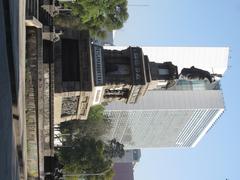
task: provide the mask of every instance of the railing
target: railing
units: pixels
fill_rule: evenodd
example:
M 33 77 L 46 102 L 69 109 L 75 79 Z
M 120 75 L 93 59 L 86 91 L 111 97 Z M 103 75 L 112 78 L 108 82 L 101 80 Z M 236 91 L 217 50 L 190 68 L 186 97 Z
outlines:
M 38 11 L 39 7 L 39 1 L 37 0 L 26 0 L 26 19 L 30 18 L 28 17 L 33 17 L 33 16 L 38 19 L 39 15 Z
M 53 18 L 45 9 L 41 8 L 40 7 L 39 12 L 40 16 L 39 17 L 40 22 L 44 25 L 42 26 L 45 26 L 45 28 L 50 28 L 46 30 L 52 32 L 53 30 Z M 45 31 L 44 28 L 43 31 Z

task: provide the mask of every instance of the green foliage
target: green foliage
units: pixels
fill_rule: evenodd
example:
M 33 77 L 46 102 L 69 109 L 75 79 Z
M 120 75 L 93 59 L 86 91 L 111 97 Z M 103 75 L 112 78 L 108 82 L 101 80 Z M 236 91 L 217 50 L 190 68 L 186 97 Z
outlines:
M 104 177 L 104 180 L 112 180 L 115 174 L 112 168 L 111 170 L 106 173 Z
M 85 121 L 75 120 L 71 121 L 67 121 L 60 124 L 60 130 L 62 134 L 69 134 L 72 136 L 77 133 L 78 137 L 83 137 L 87 136 L 89 137 L 96 138 L 101 136 L 108 132 L 108 131 L 111 127 L 111 123 L 109 119 L 103 115 L 104 107 L 100 105 L 92 106 L 89 112 L 88 119 Z
M 79 180 L 78 176 L 73 176 L 71 177 L 65 177 L 65 180 Z
M 67 15 L 60 15 L 55 18 L 55 24 L 66 27 L 70 27 L 80 29 L 85 29 L 89 30 L 92 36 L 97 36 L 101 38 L 104 38 L 106 34 L 106 30 L 110 30 L 118 29 L 122 28 L 124 22 L 128 19 L 127 4 L 127 0 L 77 0 L 73 2 L 65 2 L 64 5 L 65 8 L 71 9 L 71 16 Z
M 111 142 L 110 140 L 108 146 L 106 146 L 105 151 L 106 156 L 109 158 L 120 157 L 120 158 L 123 157 L 124 153 L 125 153 L 124 149 L 124 145 L 116 141 L 116 139 L 112 139 Z
M 109 180 L 113 178 L 114 173 L 112 169 L 112 162 L 111 157 L 115 157 L 119 155 L 119 152 L 114 153 L 111 151 L 118 151 L 115 144 L 120 144 L 121 148 L 123 146 L 115 140 L 110 141 L 110 143 L 106 144 L 100 140 L 96 140 L 93 138 L 84 137 L 86 138 L 76 138 L 70 142 L 72 143 L 65 147 L 63 142 L 63 146 L 58 148 L 56 152 L 60 162 L 64 165 L 64 174 L 99 174 L 97 175 L 89 176 L 85 179 L 92 180 Z M 74 178 L 73 176 L 68 178 Z M 111 155 L 115 154 L 116 156 Z
M 86 138 L 75 138 L 69 145 L 69 141 L 67 146 L 64 146 L 65 144 L 57 150 L 57 154 L 61 163 L 64 165 L 64 172 L 67 173 L 86 173 L 84 172 L 91 173 L 100 173 L 105 170 L 109 169 L 111 166 L 112 161 L 109 159 L 105 157 L 104 150 L 105 147 L 103 142 L 99 140 L 96 140 L 92 138 L 84 137 Z
M 104 107 L 101 105 L 98 105 L 91 107 L 89 112 L 88 119 L 90 121 L 97 121 L 95 120 L 99 121 L 102 121 L 104 119 L 103 110 L 104 112 Z
M 110 143 L 104 143 L 103 141 L 99 140 L 99 136 L 103 135 L 111 127 L 110 122 L 107 118 L 103 116 L 104 106 L 98 105 L 91 107 L 87 121 L 82 121 L 78 120 L 65 122 L 60 124 L 60 130 L 62 134 L 62 147 L 56 148 L 56 153 L 60 161 L 64 166 L 64 171 L 66 174 L 97 173 L 101 174 L 94 176 L 89 176 L 83 177 L 87 180 L 111 180 L 114 174 L 112 168 L 112 157 L 123 157 L 124 153 L 123 145 L 116 141 L 116 138 L 108 142 Z M 68 178 L 74 178 L 73 176 Z

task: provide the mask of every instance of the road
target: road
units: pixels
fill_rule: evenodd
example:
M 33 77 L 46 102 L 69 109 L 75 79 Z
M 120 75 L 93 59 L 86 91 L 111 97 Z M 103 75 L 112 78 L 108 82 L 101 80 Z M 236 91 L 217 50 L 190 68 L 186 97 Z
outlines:
M 8 62 L 6 44 L 5 29 L 3 9 L 3 4 L 0 0 L 0 74 L 0 129 L 0 139 L 1 137 L 0 144 L 0 179 L 18 179 L 18 164 L 16 156 L 17 152 L 16 153 L 15 139 L 13 133 L 12 109 L 12 100 L 10 82 L 10 78 L 8 68 Z
M 24 80 L 25 82 L 24 74 L 25 70 L 24 68 L 25 48 L 24 43 L 25 45 L 25 21 L 25 1 L 12 0 L 7 1 L 3 0 L 0 0 L 0 179 L 8 180 L 13 179 L 20 179 L 20 171 L 18 159 L 18 154 L 16 146 L 18 144 L 22 145 L 23 152 L 26 152 L 24 145 L 24 91 Z M 15 84 L 18 94 L 17 98 L 18 102 L 18 119 L 13 121 L 12 116 L 12 101 L 11 82 L 11 78 L 9 70 L 9 62 L 11 58 L 12 55 L 13 62 L 13 66 L 15 70 Z M 10 44 L 13 48 L 10 48 L 11 55 L 9 55 L 9 38 L 5 32 L 10 32 L 12 43 Z M 20 155 L 25 159 L 27 157 L 23 154 Z M 10 14 L 10 16 L 6 16 L 6 12 Z M 9 9 L 5 6 L 8 5 Z M 27 172 L 23 170 L 25 173 Z M 24 178 L 24 174 L 22 177 Z

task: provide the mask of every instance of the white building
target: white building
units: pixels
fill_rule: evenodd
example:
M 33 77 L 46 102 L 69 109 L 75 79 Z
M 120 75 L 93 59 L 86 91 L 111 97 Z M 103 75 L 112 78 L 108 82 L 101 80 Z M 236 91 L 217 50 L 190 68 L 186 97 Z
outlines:
M 158 63 L 169 61 L 178 66 L 178 68 L 179 72 L 180 72 L 182 68 L 188 68 L 192 66 L 194 66 L 200 69 L 203 69 L 211 73 L 222 74 L 225 72 L 228 66 L 229 48 L 227 47 L 166 47 L 146 46 L 142 46 L 143 53 L 148 56 L 149 60 Z M 104 49 L 111 49 L 122 50 L 128 48 L 125 46 L 104 46 Z
M 126 149 L 165 147 L 194 147 L 203 137 L 209 130 L 224 111 L 224 106 L 223 95 L 220 89 L 219 81 L 216 81 L 214 86 L 209 86 L 205 80 L 179 80 L 175 87 L 170 90 L 156 90 L 148 91 L 142 99 L 135 104 L 112 103 L 107 106 L 105 113 L 112 121 L 112 128 L 109 134 L 103 138 L 108 139 L 116 138 L 119 142 L 124 144 Z M 178 66 L 179 73 L 184 66 L 188 68 L 192 66 L 209 71 L 212 74 L 218 74 L 223 75 L 227 68 L 228 58 L 228 48 L 184 47 L 142 47 L 144 54 L 148 56 L 150 61 L 161 62 L 169 61 Z M 108 47 L 111 49 L 123 49 L 126 47 Z
M 111 131 L 107 136 L 111 139 L 115 138 L 128 149 L 137 148 L 169 147 L 194 147 L 206 133 L 223 112 L 224 108 L 223 96 L 220 90 L 192 91 L 179 91 L 149 91 L 138 103 L 134 104 L 112 103 L 107 106 L 105 113 L 112 121 L 112 127 Z

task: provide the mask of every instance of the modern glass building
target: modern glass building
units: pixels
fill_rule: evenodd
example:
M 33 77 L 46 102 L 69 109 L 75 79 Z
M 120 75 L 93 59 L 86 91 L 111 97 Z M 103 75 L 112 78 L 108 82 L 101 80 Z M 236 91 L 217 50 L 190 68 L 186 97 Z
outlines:
M 224 108 L 223 96 L 220 90 L 186 91 L 176 90 L 168 91 L 149 91 L 137 104 L 129 104 L 113 103 L 107 106 L 105 114 L 112 121 L 112 128 L 109 134 L 105 137 L 110 139 L 115 138 L 120 142 L 124 144 L 126 149 L 139 148 L 170 147 L 194 147 L 212 126 L 223 112 Z
M 106 108 L 105 115 L 112 121 L 112 128 L 109 134 L 102 138 L 107 139 L 115 138 L 120 142 L 124 144 L 126 149 L 143 148 L 168 147 L 194 147 L 211 128 L 224 110 L 224 104 L 223 95 L 220 88 L 220 78 L 227 69 L 229 48 L 223 47 L 142 47 L 143 52 L 148 55 L 150 61 L 158 62 L 169 61 L 178 66 L 178 71 L 183 71 L 179 74 L 179 78 L 174 81 L 174 85 L 167 89 L 163 89 L 161 86 L 151 89 L 135 104 L 110 103 Z M 184 68 L 190 68 L 185 70 L 190 71 L 192 66 L 203 69 L 203 73 L 207 74 L 214 79 L 197 77 L 196 79 L 193 74 L 183 73 Z M 126 47 L 110 46 L 105 49 L 115 49 L 120 50 Z

